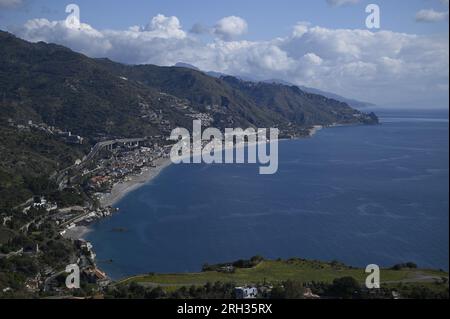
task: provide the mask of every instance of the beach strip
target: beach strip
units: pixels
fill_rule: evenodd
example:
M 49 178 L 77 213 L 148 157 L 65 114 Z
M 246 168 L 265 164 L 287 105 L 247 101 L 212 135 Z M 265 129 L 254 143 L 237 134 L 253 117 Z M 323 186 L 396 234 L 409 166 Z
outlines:
M 100 199 L 100 203 L 102 207 L 106 207 L 113 206 L 119 202 L 123 198 L 128 194 L 133 191 L 148 183 L 156 177 L 167 167 L 172 164 L 170 158 L 161 158 L 154 161 L 154 165 L 157 167 L 148 167 L 139 175 L 133 175 L 128 177 L 126 181 L 115 184 L 112 189 L 110 193 L 104 194 Z

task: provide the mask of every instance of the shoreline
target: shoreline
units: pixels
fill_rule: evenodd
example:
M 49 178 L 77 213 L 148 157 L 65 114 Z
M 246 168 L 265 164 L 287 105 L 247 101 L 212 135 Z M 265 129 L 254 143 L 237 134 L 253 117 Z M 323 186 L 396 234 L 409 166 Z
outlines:
M 128 180 L 114 185 L 110 193 L 104 194 L 100 199 L 100 203 L 102 207 L 112 207 L 116 204 L 128 194 L 150 182 L 155 178 L 166 168 L 173 164 L 169 158 L 161 158 L 155 161 L 156 168 L 147 168 L 147 170 L 138 175 L 131 175 Z M 325 127 L 321 125 L 316 125 L 311 128 L 308 136 L 300 137 L 295 139 L 311 138 Z M 231 148 L 235 149 L 249 146 L 248 142 L 243 146 L 238 146 L 234 145 L 232 147 L 224 145 L 224 150 Z M 195 153 L 189 156 L 195 157 L 202 154 Z M 294 139 L 278 139 L 279 142 Z M 265 142 L 256 142 L 255 146 Z
M 160 158 L 154 162 L 156 167 L 149 167 L 139 175 L 135 175 L 129 176 L 128 180 L 123 182 L 117 183 L 113 186 L 110 193 L 106 193 L 99 198 L 100 204 L 103 208 L 112 207 L 125 197 L 130 193 L 151 182 L 155 178 L 166 168 L 173 164 L 170 158 Z M 95 231 L 92 226 L 93 224 L 83 226 L 77 226 L 67 231 L 64 237 L 73 240 L 87 240 L 86 236 Z M 278 139 L 278 142 L 282 142 L 292 140 L 299 140 L 313 137 L 320 131 L 326 127 L 319 125 L 315 125 L 309 129 L 309 133 L 308 135 L 295 138 L 286 138 Z M 230 148 L 235 149 L 250 146 L 246 142 L 244 146 L 239 146 L 233 145 L 232 147 L 224 145 L 223 151 Z M 254 142 L 255 146 L 266 142 Z M 195 153 L 190 156 L 194 157 L 200 155 Z
M 76 226 L 72 228 L 65 231 L 67 232 L 62 236 L 65 238 L 73 240 L 86 240 L 85 236 L 94 231 L 93 230 L 90 226 Z
M 123 182 L 118 183 L 113 186 L 111 192 L 105 194 L 99 199 L 102 207 L 112 207 L 118 203 L 122 199 L 131 192 L 150 182 L 155 178 L 166 168 L 172 164 L 169 158 L 161 158 L 155 161 L 156 167 L 149 167 L 139 175 L 134 175 L 130 176 L 128 180 Z
M 129 176 L 128 180 L 115 184 L 112 188 L 110 193 L 104 193 L 99 199 L 101 207 L 105 208 L 108 207 L 114 207 L 116 204 L 130 193 L 151 182 L 155 178 L 166 168 L 173 164 L 170 158 L 159 158 L 154 163 L 156 167 L 148 167 L 139 175 L 135 175 Z M 63 237 L 74 240 L 86 240 L 85 236 L 94 231 L 91 224 L 83 226 L 76 226 L 67 230 Z M 310 133 L 306 136 L 292 139 L 278 139 L 279 142 L 298 139 L 311 138 L 324 128 L 323 126 L 317 125 L 310 128 Z M 235 149 L 249 146 L 248 142 L 243 146 L 224 146 L 224 151 L 230 148 Z M 265 142 L 256 142 L 253 144 L 258 145 Z M 199 154 L 195 153 L 191 157 L 199 156 Z
M 122 199 L 131 192 L 141 187 L 150 182 L 155 178 L 166 168 L 172 164 L 169 158 L 160 158 L 154 162 L 157 167 L 149 167 L 139 175 L 131 175 L 128 180 L 123 182 L 117 183 L 113 186 L 111 192 L 105 194 L 99 199 L 100 203 L 103 208 L 112 207 L 118 203 Z M 86 240 L 87 235 L 94 231 L 92 227 L 93 223 L 88 225 L 84 225 L 76 226 L 70 229 L 67 229 L 63 237 L 72 240 Z

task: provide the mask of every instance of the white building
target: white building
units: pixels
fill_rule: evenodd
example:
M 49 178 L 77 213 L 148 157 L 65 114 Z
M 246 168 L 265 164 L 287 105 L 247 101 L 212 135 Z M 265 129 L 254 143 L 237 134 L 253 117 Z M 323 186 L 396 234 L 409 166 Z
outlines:
M 236 287 L 235 290 L 236 298 L 239 299 L 254 299 L 257 297 L 258 293 L 258 289 L 255 287 Z

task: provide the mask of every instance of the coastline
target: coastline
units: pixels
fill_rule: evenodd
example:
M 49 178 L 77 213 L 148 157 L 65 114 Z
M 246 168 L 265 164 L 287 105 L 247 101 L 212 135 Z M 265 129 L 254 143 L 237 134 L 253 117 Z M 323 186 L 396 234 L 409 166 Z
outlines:
M 128 194 L 133 191 L 148 183 L 158 176 L 162 171 L 164 169 L 172 164 L 169 158 L 160 158 L 154 162 L 156 167 L 151 168 L 149 167 L 145 170 L 139 175 L 133 175 L 129 177 L 127 181 L 115 184 L 112 189 L 111 192 L 104 195 L 100 198 L 100 203 L 102 207 L 112 207 Z
M 99 198 L 100 204 L 103 208 L 111 207 L 112 208 L 122 199 L 132 192 L 149 183 L 161 173 L 166 168 L 173 164 L 170 158 L 163 158 L 156 159 L 154 162 L 155 167 L 147 167 L 141 174 L 129 176 L 126 181 L 115 184 L 112 188 L 110 193 L 105 193 Z M 69 230 L 64 235 L 64 237 L 73 240 L 88 240 L 87 236 L 94 231 L 92 224 L 84 226 L 76 226 Z M 278 142 L 293 140 L 312 138 L 320 131 L 326 127 L 319 125 L 315 125 L 309 129 L 309 133 L 308 135 L 295 138 L 284 138 L 278 139 Z M 228 149 L 236 149 L 249 146 L 248 142 L 241 146 L 234 145 L 232 146 L 228 146 L 224 145 L 224 151 Z M 266 142 L 255 142 L 254 145 L 258 145 Z M 195 153 L 191 155 L 193 157 L 198 156 L 201 154 Z
M 99 198 L 100 204 L 103 208 L 113 207 L 122 199 L 130 193 L 150 182 L 155 178 L 166 168 L 173 164 L 170 158 L 160 158 L 154 161 L 155 167 L 148 167 L 139 175 L 130 175 L 127 180 L 116 184 L 113 186 L 110 193 L 105 193 Z M 86 240 L 86 236 L 94 230 L 90 225 L 85 226 L 76 226 L 67 230 L 63 237 L 74 240 Z M 316 125 L 311 128 L 308 136 L 301 137 L 296 139 L 310 138 L 317 134 L 324 126 Z M 248 143 L 243 146 L 239 146 L 233 145 L 232 147 L 224 145 L 224 151 L 230 148 L 235 149 L 248 146 Z M 278 139 L 279 143 L 280 142 L 292 139 Z M 189 156 L 199 156 L 198 152 Z M 253 144 L 257 145 L 265 142 L 256 142 Z
M 172 164 L 169 158 L 160 158 L 154 162 L 156 167 L 151 168 L 149 167 L 139 175 L 133 175 L 128 178 L 128 180 L 114 185 L 110 193 L 106 193 L 99 199 L 100 203 L 103 208 L 112 207 L 128 194 L 133 191 L 148 183 L 158 176 L 164 169 Z M 86 240 L 86 236 L 94 230 L 90 225 L 85 226 L 76 226 L 70 229 L 67 229 L 63 237 L 73 240 Z
M 110 193 L 104 194 L 100 199 L 100 203 L 102 207 L 112 207 L 116 204 L 128 194 L 133 191 L 148 183 L 158 176 L 164 169 L 172 164 L 170 158 L 161 158 L 155 161 L 156 167 L 152 168 L 148 168 L 143 172 L 139 175 L 134 175 L 130 176 L 128 180 L 114 185 Z M 299 138 L 305 138 L 312 137 L 325 127 L 321 125 L 314 125 L 310 130 L 309 136 L 301 137 Z M 247 147 L 248 143 L 243 146 L 239 146 L 233 145 L 232 147 L 224 145 L 224 150 L 231 148 L 236 149 L 236 148 Z M 195 153 L 191 156 L 197 156 L 201 155 L 201 151 L 200 154 Z M 291 140 L 289 139 L 279 139 L 278 141 Z M 265 142 L 256 142 L 255 145 Z
M 65 238 L 73 240 L 85 240 L 86 235 L 87 235 L 93 231 L 93 229 L 91 227 L 87 226 L 77 226 L 67 230 L 65 234 L 62 236 Z

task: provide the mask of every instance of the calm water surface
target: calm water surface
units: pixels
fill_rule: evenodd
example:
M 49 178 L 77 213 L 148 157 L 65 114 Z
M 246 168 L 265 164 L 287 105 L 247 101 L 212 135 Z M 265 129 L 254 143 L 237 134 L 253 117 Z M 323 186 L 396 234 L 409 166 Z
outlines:
M 183 272 L 200 270 L 203 263 L 226 262 L 259 254 L 269 258 L 298 257 L 325 260 L 338 260 L 358 267 L 373 263 L 388 267 L 399 262 L 414 261 L 422 267 L 448 268 L 449 246 L 449 168 L 448 113 L 436 112 L 380 112 L 383 124 L 378 126 L 337 127 L 320 131 L 314 138 L 280 142 L 280 169 L 276 175 L 260 176 L 256 165 L 172 165 L 150 183 L 125 197 L 117 206 L 121 209 L 119 214 L 96 223 L 87 239 L 94 244 L 100 266 L 115 279 L 136 274 L 152 272 Z M 127 232 L 115 232 L 113 228 L 126 228 Z

